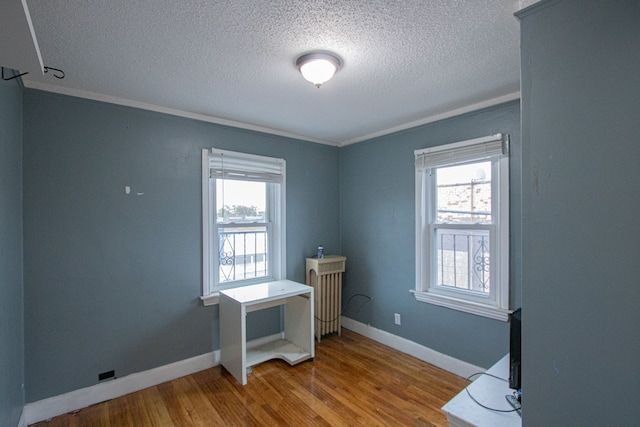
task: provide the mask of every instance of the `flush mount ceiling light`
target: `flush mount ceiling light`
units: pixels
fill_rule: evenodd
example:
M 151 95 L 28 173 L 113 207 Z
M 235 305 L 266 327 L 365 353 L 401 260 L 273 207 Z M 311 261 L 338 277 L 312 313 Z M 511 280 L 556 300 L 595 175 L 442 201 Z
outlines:
M 303 55 L 298 58 L 296 62 L 296 66 L 306 80 L 310 81 L 318 88 L 324 83 L 333 77 L 334 73 L 341 67 L 341 60 L 335 55 L 323 52 L 316 52 Z

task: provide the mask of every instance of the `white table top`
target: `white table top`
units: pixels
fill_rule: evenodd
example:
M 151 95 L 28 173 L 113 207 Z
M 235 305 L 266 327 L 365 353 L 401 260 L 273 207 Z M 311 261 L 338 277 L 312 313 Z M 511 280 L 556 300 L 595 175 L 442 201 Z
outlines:
M 243 305 L 248 305 L 255 304 L 302 294 L 310 292 L 314 288 L 289 280 L 281 280 L 264 283 L 219 291 L 219 292 Z
M 509 410 L 513 409 L 506 399 L 506 395 L 514 393 L 508 386 L 509 364 L 509 355 L 507 354 L 486 372 L 502 379 L 495 378 L 485 375 L 480 376 L 464 390 L 441 408 L 449 417 L 453 416 L 457 422 L 451 425 L 465 425 L 494 427 L 505 426 L 521 426 L 521 416 L 515 412 L 495 412 L 481 407 L 470 398 L 466 390 L 479 402 L 488 407 L 503 410 Z

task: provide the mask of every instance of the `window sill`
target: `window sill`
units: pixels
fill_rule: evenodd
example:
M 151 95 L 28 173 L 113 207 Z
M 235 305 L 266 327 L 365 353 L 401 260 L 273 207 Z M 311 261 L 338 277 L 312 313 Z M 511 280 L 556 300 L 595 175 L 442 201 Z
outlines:
M 497 320 L 506 322 L 509 318 L 510 310 L 489 305 L 459 299 L 432 293 L 412 290 L 411 291 L 414 295 L 416 300 L 456 310 L 485 317 L 491 318 Z
M 200 298 L 203 303 L 204 306 L 208 306 L 215 305 L 219 304 L 219 292 L 215 292 L 205 296 L 201 296 Z

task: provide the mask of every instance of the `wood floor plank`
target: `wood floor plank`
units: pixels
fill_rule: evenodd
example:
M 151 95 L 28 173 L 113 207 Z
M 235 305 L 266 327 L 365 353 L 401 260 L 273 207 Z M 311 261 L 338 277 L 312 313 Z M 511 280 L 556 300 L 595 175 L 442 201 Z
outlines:
M 140 395 L 142 402 L 140 403 L 147 415 L 148 422 L 139 425 L 151 425 L 159 427 L 168 427 L 172 426 L 172 421 L 167 409 L 163 403 L 162 396 L 156 387 L 151 387 L 136 393 L 132 393 L 132 395 Z
M 63 422 L 64 423 L 58 424 L 62 427 L 71 426 L 111 427 L 110 416 L 110 409 L 109 407 L 110 401 L 108 401 L 103 403 L 91 406 L 75 412 L 72 414 L 68 424 Z
M 68 414 L 35 424 L 38 427 L 141 427 L 268 426 L 376 426 L 403 425 L 433 427 L 447 426 L 446 415 L 439 409 L 468 384 L 464 379 L 343 328 L 342 336 L 334 334 L 324 337 L 317 346 L 314 360 L 291 366 L 280 360 L 269 361 L 254 367 L 248 377 L 248 383 L 242 387 L 221 365 Z
M 342 402 L 342 400 L 336 398 L 327 390 L 320 383 L 316 383 L 315 378 L 311 377 L 306 373 L 295 375 L 286 375 L 283 379 L 290 388 L 292 393 L 307 405 L 312 412 L 316 414 L 332 426 L 342 426 L 357 425 L 358 414 Z

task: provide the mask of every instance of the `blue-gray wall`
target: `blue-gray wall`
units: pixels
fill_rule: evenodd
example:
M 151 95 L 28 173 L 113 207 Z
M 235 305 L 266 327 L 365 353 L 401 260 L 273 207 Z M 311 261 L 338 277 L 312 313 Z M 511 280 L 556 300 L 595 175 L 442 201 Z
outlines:
M 209 352 L 218 348 L 218 306 L 203 307 L 199 301 L 201 285 L 201 149 L 211 147 L 285 158 L 287 162 L 287 277 L 304 283 L 304 258 L 313 255 L 318 244 L 323 243 L 328 253 L 339 251 L 338 148 L 246 131 L 167 115 L 27 89 L 24 94 L 24 160 L 23 164 L 26 400 L 30 402 L 95 384 L 99 373 L 114 369 L 118 377 Z M 255 321 L 253 335 L 279 331 L 278 309 L 263 314 L 269 319 Z M 131 195 L 124 194 L 125 185 L 131 186 Z
M 635 399 L 640 378 L 639 247 L 640 165 L 640 56 L 640 3 L 631 0 L 614 2 L 568 0 L 543 2 L 522 14 L 522 146 L 517 102 L 416 128 L 340 149 L 254 133 L 160 114 L 29 90 L 22 94 L 16 82 L 0 84 L 0 425 L 16 426 L 24 399 L 21 383 L 26 382 L 28 402 L 95 384 L 99 372 L 114 369 L 121 376 L 218 349 L 217 307 L 202 307 L 197 300 L 200 290 L 200 149 L 209 146 L 287 158 L 288 275 L 295 280 L 304 281 L 303 260 L 322 242 L 328 252 L 348 256 L 344 301 L 358 292 L 374 297 L 371 303 L 354 297 L 345 315 L 486 368 L 508 350 L 507 324 L 417 302 L 409 292 L 414 286 L 414 150 L 499 132 L 511 134 L 511 305 L 524 307 L 523 346 L 524 425 L 632 425 L 636 422 Z M 402 314 L 402 327 L 392 324 L 395 312 Z M 124 195 L 124 185 L 131 185 L 134 195 Z
M 521 178 L 519 102 L 507 104 L 426 125 L 342 148 L 340 154 L 341 191 L 340 195 L 342 252 L 348 258 L 343 301 L 347 301 L 353 295 L 361 293 L 374 298 L 369 302 L 363 297 L 353 297 L 344 315 L 361 322 L 421 344 L 440 352 L 482 367 L 489 367 L 508 352 L 508 323 L 489 319 L 417 301 L 409 291 L 415 289 L 415 181 L 414 150 L 499 133 L 507 133 L 511 136 L 510 183 L 511 236 L 510 299 L 512 308 L 520 307 L 521 281 L 520 194 Z M 401 314 L 402 326 L 394 325 L 394 313 Z
M 9 81 L 0 81 L 0 426 L 14 426 L 18 424 L 24 402 L 24 338 L 23 291 L 22 201 L 22 92 L 18 79 Z
M 598 0 L 568 0 L 560 2 L 544 2 L 521 14 L 523 166 L 523 424 L 530 426 L 572 425 L 579 426 L 638 425 L 638 386 L 640 379 L 640 224 L 640 65 L 640 2 L 633 0 L 609 2 Z

